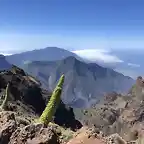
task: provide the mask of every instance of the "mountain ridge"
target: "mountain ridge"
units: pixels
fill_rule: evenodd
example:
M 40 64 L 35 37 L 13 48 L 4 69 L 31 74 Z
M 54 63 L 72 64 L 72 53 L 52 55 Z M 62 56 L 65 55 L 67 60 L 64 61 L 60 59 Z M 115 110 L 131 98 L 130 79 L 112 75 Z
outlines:
M 111 51 L 107 53 L 110 57 L 112 55 L 117 57 L 124 62 L 120 63 L 115 62 L 105 63 L 105 62 L 98 59 L 95 61 L 94 62 L 104 67 L 114 69 L 114 70 L 124 74 L 125 75 L 133 77 L 135 80 L 137 76 L 142 75 L 143 75 L 144 72 L 142 68 L 141 68 L 142 66 L 143 56 L 141 52 L 139 51 L 134 50 L 130 51 L 125 49 L 117 50 L 119 49 L 112 49 Z M 67 50 L 62 48 L 56 47 L 47 47 L 45 48 L 37 49 L 29 51 L 19 53 L 6 56 L 6 59 L 9 63 L 14 64 L 20 67 L 25 61 L 33 61 L 37 60 L 42 61 L 49 60 L 60 60 L 69 56 L 74 56 L 81 61 L 83 61 L 86 63 L 90 63 L 93 61 L 89 60 L 92 58 L 87 59 L 77 53 L 76 52 Z M 139 59 L 136 59 L 137 58 Z
M 93 103 L 94 103 L 105 93 L 113 91 L 120 92 L 124 92 L 130 88 L 134 82 L 135 81 L 131 78 L 120 73 L 116 72 L 112 69 L 104 68 L 96 64 L 89 64 L 82 62 L 78 60 L 74 57 L 70 56 L 62 60 L 52 61 L 36 61 L 26 64 L 25 64 L 23 68 L 32 75 L 34 76 L 42 82 L 44 87 L 46 88 L 50 88 L 51 90 L 54 88 L 57 81 L 58 77 L 64 73 L 66 76 L 66 81 L 64 85 L 65 85 L 63 96 L 63 101 L 73 107 L 73 106 L 88 107 Z
M 10 63 L 14 64 L 18 66 L 20 66 L 26 61 L 47 61 L 45 60 L 51 61 L 60 60 L 69 56 L 73 56 L 77 58 L 78 59 L 83 61 L 83 59 L 79 57 L 79 56 L 74 53 L 64 49 L 56 47 L 45 47 L 47 48 L 37 49 L 33 50 L 24 52 L 11 55 L 6 56 L 6 60 Z

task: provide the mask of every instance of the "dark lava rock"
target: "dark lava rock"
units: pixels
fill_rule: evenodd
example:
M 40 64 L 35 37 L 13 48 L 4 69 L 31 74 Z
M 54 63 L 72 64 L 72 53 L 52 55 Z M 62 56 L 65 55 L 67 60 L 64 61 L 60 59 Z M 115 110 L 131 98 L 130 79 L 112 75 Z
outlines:
M 81 128 L 82 126 L 82 125 L 79 121 L 75 119 L 75 116 L 72 108 L 67 107 L 62 103 L 64 102 L 61 102 L 59 107 L 56 112 L 54 120 L 55 123 L 61 126 L 68 128 L 70 127 L 72 130 L 76 130 Z
M 10 95 L 9 104 L 8 106 L 10 111 L 12 111 L 16 112 L 20 115 L 28 115 L 29 117 L 34 115 L 38 115 L 38 116 L 42 113 L 45 108 L 48 101 L 50 100 L 51 92 L 48 91 L 41 88 L 41 83 L 38 81 L 33 77 L 27 74 L 21 69 L 15 66 L 12 66 L 12 67 L 10 70 L 0 71 L 0 95 L 1 97 L 4 93 L 8 82 L 10 82 Z M 81 123 L 75 119 L 75 116 L 72 108 L 68 108 L 63 102 L 61 102 L 58 108 L 54 117 L 54 122 L 60 125 L 60 126 L 64 126 L 67 128 L 71 128 L 73 131 L 82 127 Z

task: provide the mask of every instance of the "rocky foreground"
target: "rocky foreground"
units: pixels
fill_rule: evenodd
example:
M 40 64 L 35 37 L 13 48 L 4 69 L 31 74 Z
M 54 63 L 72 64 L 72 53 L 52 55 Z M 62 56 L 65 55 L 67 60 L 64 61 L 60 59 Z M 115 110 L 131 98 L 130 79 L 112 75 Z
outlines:
M 12 112 L 5 111 L 0 113 L 0 135 L 0 143 L 3 144 L 67 144 L 116 144 L 143 144 L 144 142 L 144 141 L 143 137 L 142 137 L 135 141 L 127 142 L 121 138 L 118 134 L 115 134 L 105 137 L 103 133 L 99 132 L 94 129 L 89 129 L 88 127 L 84 127 L 74 133 L 67 130 L 67 131 L 54 124 L 50 124 L 50 125 L 46 127 L 42 124 L 38 123 L 31 123 L 31 124 L 25 119 L 16 117 L 14 113 Z M 64 139 L 67 137 L 69 139 Z
M 124 96 L 120 94 L 115 93 L 107 94 L 104 98 L 104 99 L 100 101 L 97 105 L 90 109 L 80 110 L 75 110 L 76 117 L 81 121 L 83 125 L 87 125 L 88 127 L 92 127 L 98 131 L 102 131 L 105 138 L 106 137 L 116 134 L 116 133 L 120 135 L 125 141 L 125 143 L 135 143 L 140 140 L 143 141 L 139 144 L 143 143 L 142 144 L 144 143 L 144 80 L 140 77 L 139 76 L 135 85 L 134 85 L 127 95 Z
M 144 105 L 143 82 L 142 78 L 139 78 L 135 86 L 131 90 L 128 96 L 124 96 L 114 93 L 106 96 L 104 100 L 100 101 L 100 103 L 92 108 L 87 110 L 76 110 L 71 108 L 67 106 L 61 102 L 53 118 L 53 120 L 47 127 L 42 124 L 34 121 L 38 119 L 45 107 L 50 98 L 51 92 L 42 89 L 39 81 L 32 77 L 28 75 L 22 70 L 14 66 L 8 71 L 0 71 L 0 96 L 1 98 L 0 103 L 2 103 L 5 94 L 5 90 L 6 86 L 9 81 L 11 82 L 9 91 L 10 95 L 9 102 L 8 100 L 7 110 L 0 112 L 0 144 L 144 144 Z M 74 117 L 76 116 L 78 120 Z
M 78 129 L 82 127 L 82 124 L 77 120 L 75 118 L 73 111 L 73 109 L 67 106 L 61 102 L 53 118 L 52 125 L 52 127 L 48 127 L 46 128 L 41 124 L 37 124 L 36 125 L 35 120 L 39 118 L 51 96 L 51 92 L 45 90 L 40 87 L 41 85 L 39 81 L 38 81 L 34 78 L 28 75 L 22 70 L 15 66 L 13 66 L 10 70 L 6 71 L 1 71 L 0 74 L 0 105 L 4 99 L 5 95 L 5 90 L 8 82 L 10 82 L 9 95 L 9 99 L 6 111 L 1 111 L 0 116 L 0 143 L 3 144 L 12 143 L 10 144 L 16 143 L 20 144 L 27 143 L 49 143 L 52 141 L 53 144 L 57 141 L 61 141 L 56 143 L 60 143 L 62 141 L 68 141 L 69 137 L 69 136 L 65 135 L 69 132 L 70 137 L 72 137 L 73 133 Z M 61 136 L 55 132 L 55 128 Z M 35 137 L 36 137 L 33 141 L 29 140 Z M 54 142 L 52 139 L 53 139 L 53 135 L 55 135 Z M 41 137 L 45 137 L 48 139 L 44 140 L 43 138 Z M 63 131 L 63 134 L 61 134 L 61 131 Z M 59 140 L 62 139 L 64 140 Z

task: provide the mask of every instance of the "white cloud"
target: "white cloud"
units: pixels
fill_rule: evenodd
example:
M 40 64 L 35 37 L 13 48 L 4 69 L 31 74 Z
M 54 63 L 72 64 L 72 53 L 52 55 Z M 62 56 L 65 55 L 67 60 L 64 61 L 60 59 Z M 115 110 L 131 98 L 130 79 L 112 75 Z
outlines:
M 128 63 L 128 66 L 135 67 L 140 67 L 140 65 L 132 63 Z
M 1 54 L 5 56 L 9 55 L 13 55 L 12 54 L 4 53 L 0 53 Z
M 83 50 L 76 50 L 71 52 L 73 52 L 79 56 L 86 59 L 94 62 L 96 61 L 100 61 L 106 63 L 120 63 L 124 61 L 120 59 L 116 56 L 109 53 L 111 52 L 109 50 L 101 49 L 85 49 Z

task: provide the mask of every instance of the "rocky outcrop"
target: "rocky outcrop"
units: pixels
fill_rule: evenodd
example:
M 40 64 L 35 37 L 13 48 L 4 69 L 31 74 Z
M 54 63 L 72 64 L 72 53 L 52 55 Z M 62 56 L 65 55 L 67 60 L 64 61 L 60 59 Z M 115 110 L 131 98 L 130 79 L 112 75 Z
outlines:
M 1 102 L 3 99 L 3 95 L 5 94 L 5 90 L 6 86 L 9 81 L 11 82 L 10 87 L 10 98 L 8 104 L 8 110 L 13 111 L 18 113 L 16 114 L 20 116 L 31 117 L 37 117 L 41 114 L 50 98 L 51 94 L 52 93 L 48 91 L 41 88 L 41 83 L 33 77 L 29 75 L 28 75 L 21 69 L 15 66 L 14 66 L 9 70 L 1 71 L 0 74 L 0 90 Z M 54 121 L 60 125 L 65 127 L 70 128 L 74 130 L 78 128 L 82 127 L 81 123 L 75 119 L 74 113 L 72 108 L 70 108 L 63 103 L 61 102 L 54 117 Z
M 40 143 L 47 144 L 58 144 L 60 143 L 58 139 L 58 137 L 55 131 L 50 127 L 45 128 L 42 124 L 33 124 L 26 126 L 22 128 L 17 128 L 15 132 L 11 135 L 10 139 L 10 143 L 22 144 L 26 143 L 27 144 L 42 144 Z
M 90 129 L 88 127 L 84 127 L 79 130 L 73 134 L 69 135 L 70 130 L 64 133 L 60 127 L 54 124 L 50 124 L 49 126 L 44 126 L 43 124 L 39 123 L 30 123 L 29 121 L 31 118 L 26 119 L 25 117 L 21 117 L 17 116 L 15 112 L 7 111 L 4 111 L 0 112 L 0 143 L 3 144 L 112 144 L 112 142 L 115 144 L 128 144 L 117 134 L 106 137 L 105 136 L 102 132 L 98 130 L 94 127 Z M 68 138 L 71 136 L 70 140 L 64 140 L 64 139 L 67 135 Z M 139 139 L 140 142 L 143 139 Z
M 3 112 L 1 112 L 0 115 L 0 143 L 3 144 L 8 144 L 8 143 L 10 140 L 10 138 L 12 134 L 16 129 L 17 128 L 17 124 L 15 120 L 15 117 L 13 113 Z
M 77 132 L 74 138 L 70 140 L 67 144 L 128 144 L 124 139 L 117 134 L 114 134 L 107 137 L 104 136 L 102 132 L 98 131 L 95 131 L 95 129 L 90 129 L 86 127 L 83 127 L 82 129 Z
M 44 127 L 44 125 L 42 124 L 32 124 L 26 125 L 26 126 L 18 121 L 17 118 L 14 113 L 10 112 L 6 111 L 8 112 L 0 112 L 0 143 L 3 144 L 43 144 L 60 144 L 58 137 L 55 131 L 52 127 Z M 25 120 L 26 119 L 23 119 L 23 123 Z
M 91 133 L 93 132 L 86 127 L 84 127 L 78 131 L 75 135 L 73 139 L 72 139 L 66 144 L 106 144 L 106 142 L 105 142 L 103 137 L 99 136 L 101 135 L 95 132 Z
M 11 82 L 10 87 L 11 102 L 12 101 L 18 101 L 18 100 L 24 103 L 25 104 L 30 105 L 34 108 L 36 113 L 41 113 L 45 107 L 45 102 L 42 95 L 43 91 L 40 87 L 39 82 L 35 80 L 35 79 L 30 76 L 26 75 L 24 71 L 15 66 L 14 66 L 9 70 L 5 71 L 1 71 L 0 80 L 0 88 L 2 92 L 4 92 L 7 84 L 9 82 Z M 48 94 L 47 92 L 47 96 L 51 96 Z

